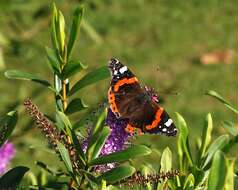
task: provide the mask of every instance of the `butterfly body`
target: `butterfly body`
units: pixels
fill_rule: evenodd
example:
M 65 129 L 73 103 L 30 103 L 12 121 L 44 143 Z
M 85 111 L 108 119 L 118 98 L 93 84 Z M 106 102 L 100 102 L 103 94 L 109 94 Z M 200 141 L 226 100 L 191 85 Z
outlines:
M 167 135 L 168 136 L 176 136 L 177 130 L 173 122 L 166 111 L 158 104 L 158 100 L 152 96 L 152 94 L 148 87 L 142 87 L 138 80 L 132 72 L 124 65 L 116 59 L 111 59 L 109 63 L 109 68 L 111 72 L 112 79 L 110 85 L 108 93 L 108 99 L 111 109 L 115 115 L 119 118 L 126 119 L 130 119 L 127 127 L 127 131 L 133 133 L 136 127 L 140 132 L 145 133 L 158 134 L 158 133 Z

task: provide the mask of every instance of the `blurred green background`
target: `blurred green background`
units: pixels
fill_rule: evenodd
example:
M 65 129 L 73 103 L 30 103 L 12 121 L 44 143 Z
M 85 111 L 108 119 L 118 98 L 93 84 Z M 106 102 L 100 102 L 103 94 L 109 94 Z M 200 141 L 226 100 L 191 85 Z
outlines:
M 237 124 L 236 116 L 212 98 L 205 95 L 206 91 L 210 89 L 215 90 L 231 101 L 234 105 L 238 105 L 238 82 L 237 78 L 238 64 L 237 50 L 238 46 L 238 17 L 237 8 L 238 4 L 236 0 L 225 1 L 213 0 L 176 1 L 160 0 L 89 0 L 85 1 L 69 0 L 56 0 L 57 8 L 61 9 L 66 19 L 66 25 L 71 26 L 70 18 L 75 7 L 80 3 L 84 3 L 85 7 L 84 19 L 76 47 L 74 51 L 74 57 L 80 59 L 82 63 L 89 66 L 89 70 L 105 65 L 111 57 L 116 57 L 131 68 L 143 84 L 149 85 L 157 90 L 162 99 L 162 104 L 174 119 L 175 112 L 182 114 L 188 123 L 191 133 L 195 137 L 201 135 L 201 129 L 206 113 L 211 112 L 214 119 L 216 134 L 223 133 L 220 126 L 222 120 L 230 120 Z M 13 143 L 17 146 L 17 154 L 12 165 L 24 165 L 33 166 L 35 160 L 43 160 L 54 163 L 55 154 L 49 154 L 44 149 L 47 142 L 25 113 L 22 106 L 23 100 L 28 97 L 32 98 L 42 111 L 48 114 L 52 114 L 54 110 L 54 95 L 36 84 L 23 81 L 17 81 L 6 79 L 3 74 L 6 69 L 17 69 L 35 73 L 53 82 L 53 78 L 46 61 L 44 46 L 51 46 L 50 35 L 51 1 L 45 0 L 38 1 L 30 0 L 0 0 L 0 7 L 0 87 L 1 92 L 0 105 L 0 113 L 3 114 L 12 109 L 18 109 L 20 114 L 18 126 L 12 138 Z M 81 91 L 74 95 L 82 98 L 92 108 L 97 107 L 97 103 L 105 101 L 110 78 Z M 224 64 L 204 65 L 197 62 L 201 55 L 218 50 L 224 51 L 232 49 L 235 53 L 231 64 Z M 173 146 L 175 140 L 166 137 L 146 135 L 138 140 L 162 150 L 166 146 Z M 72 119 L 76 121 L 81 115 L 74 115 Z M 76 76 L 72 82 L 77 81 L 81 76 Z

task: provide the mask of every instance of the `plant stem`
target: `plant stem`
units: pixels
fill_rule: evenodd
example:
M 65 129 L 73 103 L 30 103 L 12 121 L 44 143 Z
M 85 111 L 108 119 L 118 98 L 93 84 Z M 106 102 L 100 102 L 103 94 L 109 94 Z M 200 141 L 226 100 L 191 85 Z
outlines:
M 61 81 L 62 91 L 62 98 L 63 110 L 65 111 L 67 107 L 67 86 L 68 80 L 66 79 Z M 64 46 L 64 49 L 62 53 L 63 63 L 61 68 L 62 72 L 64 68 L 68 61 L 67 58 L 67 48 L 68 47 Z
M 67 80 L 63 80 L 61 84 L 62 84 L 62 98 L 63 110 L 65 111 L 67 107 L 67 86 L 66 88 L 67 84 Z

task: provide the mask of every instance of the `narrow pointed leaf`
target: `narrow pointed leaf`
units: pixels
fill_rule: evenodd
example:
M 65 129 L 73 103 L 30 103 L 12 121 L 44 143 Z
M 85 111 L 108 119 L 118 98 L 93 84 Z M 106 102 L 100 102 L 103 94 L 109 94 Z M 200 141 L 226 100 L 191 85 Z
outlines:
M 149 155 L 151 152 L 151 150 L 147 147 L 143 145 L 135 145 L 133 146 L 121 151 L 109 154 L 110 155 L 103 156 L 93 160 L 88 164 L 92 166 L 94 165 L 98 165 L 115 162 L 122 162 L 126 161 L 130 159 L 137 158 L 137 157 L 142 156 Z
M 55 171 L 55 170 L 51 168 L 47 165 L 44 163 L 40 161 L 36 161 L 35 164 L 39 167 L 48 172 L 52 175 L 55 176 L 62 176 L 66 174 L 63 172 Z
M 234 190 L 234 167 L 235 159 L 230 160 L 226 159 L 227 173 L 225 181 L 224 190 Z
M 110 129 L 108 127 L 104 127 L 100 134 L 99 138 L 98 138 L 96 143 L 95 143 L 94 147 L 91 158 L 94 159 L 98 157 L 107 139 L 110 134 Z
M 205 161 L 203 165 L 203 168 L 205 168 L 209 162 L 210 162 L 214 155 L 217 151 L 222 149 L 222 148 L 226 146 L 226 145 L 229 141 L 229 135 L 223 135 L 219 137 L 214 141 L 213 142 L 208 149 L 206 153 L 206 157 Z
M 67 48 L 67 56 L 69 57 L 72 50 L 77 37 L 77 36 L 79 29 L 80 24 L 82 19 L 83 14 L 83 10 L 84 10 L 82 6 L 80 6 L 76 8 L 73 15 L 73 19 L 71 29 L 68 43 Z
M 211 140 L 211 135 L 212 129 L 213 127 L 211 114 L 208 114 L 206 118 L 206 120 L 205 124 L 203 128 L 202 137 L 202 144 L 200 150 L 200 158 L 202 158 L 203 157 L 208 146 Z
M 130 176 L 136 171 L 134 167 L 130 166 L 120 166 L 118 167 L 113 169 L 109 171 L 104 173 L 100 176 L 98 177 L 98 181 L 101 181 L 103 179 L 107 181 L 107 183 L 112 184 L 126 178 Z
M 62 53 L 63 51 L 64 53 L 65 41 L 65 22 L 64 17 L 61 11 L 58 11 L 58 31 L 57 35 L 58 37 L 58 41 L 60 45 Z
M 208 189 L 211 190 L 223 190 L 224 186 L 227 169 L 226 166 L 226 161 L 224 156 L 222 152 L 221 151 L 217 151 L 214 156 L 212 163 L 212 164 L 209 175 L 208 182 Z
M 17 187 L 20 183 L 24 175 L 29 169 L 29 168 L 22 166 L 18 166 L 10 170 L 6 173 L 0 178 L 0 189 L 17 189 Z
M 184 119 L 180 114 L 176 113 L 177 115 L 177 124 L 179 131 L 178 144 L 177 142 L 178 147 L 178 151 L 180 162 L 180 168 L 183 165 L 182 160 L 183 154 L 185 154 L 187 159 L 188 159 L 189 163 L 192 167 L 193 163 L 193 161 L 191 156 L 190 149 L 188 141 L 188 130 L 187 125 Z
M 225 106 L 235 113 L 238 114 L 238 109 L 236 108 L 232 105 L 231 104 L 231 103 L 224 99 L 221 95 L 216 92 L 212 90 L 211 90 L 207 92 L 207 95 L 209 95 L 215 98 L 225 105 Z
M 56 50 L 54 50 L 48 47 L 45 47 L 46 52 L 48 60 L 49 63 L 53 71 L 54 72 L 55 72 L 59 75 L 60 73 L 60 69 L 61 71 L 60 67 L 60 63 L 57 57 L 57 53 Z
M 58 19 L 58 13 L 57 9 L 55 5 L 55 3 L 53 3 L 52 10 L 51 26 L 51 37 L 52 43 L 55 49 L 59 49 L 59 46 L 57 40 L 57 29 L 58 25 L 57 27 Z
M 88 67 L 84 65 L 78 60 L 76 61 L 69 61 L 65 66 L 62 72 L 62 75 L 64 79 L 71 77 L 76 74 L 80 72 L 80 71 L 85 69 Z
M 72 125 L 68 117 L 63 112 L 59 111 L 55 112 L 57 113 L 56 115 L 57 125 L 59 128 L 64 130 L 70 138 L 72 142 L 72 139 L 73 141 L 71 133 Z
M 12 111 L 8 113 L 2 118 L 1 117 L 0 124 L 0 147 L 2 146 L 9 137 L 13 131 L 16 125 L 18 118 L 17 112 L 16 111 Z
M 100 185 L 99 190 L 107 190 L 106 183 L 106 181 L 104 180 L 102 180 Z
M 80 98 L 75 98 L 77 99 L 73 99 L 68 105 L 65 111 L 66 114 L 70 114 L 83 110 L 88 107 Z
M 187 190 L 188 189 L 194 189 L 195 178 L 194 177 L 192 173 L 190 174 L 188 174 L 190 175 L 186 178 L 183 189 Z
M 100 132 L 101 129 L 103 125 L 103 123 L 106 117 L 107 113 L 107 109 L 104 109 L 98 118 L 97 122 L 96 123 L 94 128 L 93 129 L 92 135 L 94 136 L 95 135 L 99 132 Z
M 88 160 L 91 160 L 92 158 L 92 157 L 96 143 L 100 135 L 100 132 L 103 130 L 104 126 L 104 122 L 106 115 L 106 108 L 100 115 L 91 134 L 88 145 L 86 153 Z
M 67 127 L 72 128 L 72 127 L 71 123 L 69 119 L 63 112 L 59 111 L 57 111 L 57 116 L 56 114 L 57 117 L 56 118 L 57 122 L 61 123 L 65 128 Z
M 69 136 L 72 136 L 72 140 L 75 148 L 76 148 L 78 156 L 84 166 L 86 165 L 86 158 L 84 153 L 82 149 L 82 147 L 74 131 L 73 130 L 72 128 L 71 131 L 71 135 Z
M 172 153 L 168 147 L 164 149 L 161 157 L 161 167 L 160 171 L 163 172 L 167 172 L 171 170 L 172 168 Z
M 73 169 L 72 165 L 68 151 L 62 143 L 58 142 L 57 145 L 59 151 L 62 159 L 65 165 L 68 172 L 73 173 Z
M 56 92 L 55 90 L 48 81 L 41 78 L 34 74 L 22 71 L 16 70 L 9 70 L 4 73 L 4 74 L 7 78 L 14 79 L 29 80 L 40 84 L 46 87 L 55 92 Z
M 70 93 L 71 95 L 75 93 L 79 90 L 87 86 L 95 83 L 101 80 L 108 78 L 110 75 L 110 73 L 107 67 L 108 66 L 104 66 L 100 68 L 99 68 L 88 73 L 81 79 L 71 88 Z

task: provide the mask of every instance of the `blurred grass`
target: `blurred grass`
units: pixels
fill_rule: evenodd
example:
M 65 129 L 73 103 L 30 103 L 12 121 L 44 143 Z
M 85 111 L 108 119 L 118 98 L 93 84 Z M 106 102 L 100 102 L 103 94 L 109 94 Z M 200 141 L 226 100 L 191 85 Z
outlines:
M 207 90 L 214 89 L 236 105 L 238 105 L 237 95 L 238 91 L 238 82 L 237 78 L 238 60 L 236 55 L 232 65 L 223 64 L 207 66 L 199 65 L 193 61 L 202 54 L 216 49 L 233 49 L 237 53 L 238 45 L 238 17 L 236 0 L 225 1 L 211 0 L 179 1 L 153 0 L 116 1 L 108 0 L 89 0 L 84 2 L 86 7 L 84 22 L 77 45 L 74 51 L 75 58 L 80 58 L 83 64 L 89 65 L 91 69 L 107 64 L 108 59 L 115 56 L 131 68 L 142 82 L 155 88 L 163 98 L 164 106 L 173 117 L 175 112 L 181 113 L 187 121 L 194 136 L 200 135 L 202 124 L 207 112 L 211 112 L 213 117 L 217 133 L 223 133 L 219 126 L 222 120 L 231 120 L 236 123 L 238 122 L 234 114 L 208 96 L 204 95 Z M 0 48 L 3 52 L 4 63 L 7 69 L 19 69 L 39 74 L 51 81 L 53 80 L 46 62 L 44 47 L 50 45 L 49 23 L 50 19 L 50 4 L 48 0 L 36 1 L 10 0 L 12 1 L 1 0 L 0 5 L 0 33 L 3 37 L 4 43 L 0 40 Z M 5 79 L 2 70 L 0 77 L 1 103 L 0 112 L 5 113 L 15 104 L 22 110 L 21 105 L 25 97 L 31 97 L 43 112 L 54 113 L 54 96 L 33 83 Z M 22 111 L 16 134 L 22 134 L 16 139 L 12 139 L 18 146 L 18 155 L 13 164 L 25 163 L 29 165 L 33 164 L 34 159 L 44 158 L 44 151 L 39 156 L 37 151 L 29 152 L 29 145 L 46 141 L 42 138 L 34 138 L 40 132 L 33 126 L 27 125 L 28 118 Z M 109 83 L 109 79 L 77 93 L 75 96 L 83 97 L 86 103 L 92 106 L 106 98 Z M 64 0 L 60 0 L 55 2 L 66 16 L 66 21 L 69 25 L 69 17 L 76 5 L 82 1 L 73 0 L 69 2 Z M 162 150 L 172 140 L 165 137 L 146 136 L 138 140 L 148 144 L 152 141 L 159 141 L 154 147 Z M 19 133 L 25 128 L 29 129 L 27 133 Z M 24 158 L 31 152 L 32 158 Z M 77 80 L 82 76 L 76 76 L 73 81 Z M 34 143 L 30 140 L 34 139 Z

